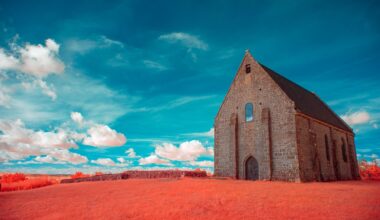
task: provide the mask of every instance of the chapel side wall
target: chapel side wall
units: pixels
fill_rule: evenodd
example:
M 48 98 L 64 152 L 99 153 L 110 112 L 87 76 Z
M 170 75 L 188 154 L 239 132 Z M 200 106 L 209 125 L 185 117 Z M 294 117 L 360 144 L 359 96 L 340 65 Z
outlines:
M 355 179 L 355 172 L 352 172 L 352 169 L 357 170 L 356 156 L 348 152 L 354 150 L 354 143 L 353 135 L 349 135 L 349 133 L 323 123 L 321 123 L 311 118 L 298 115 L 296 115 L 297 135 L 297 141 L 300 166 L 300 172 L 301 180 L 305 182 L 312 181 L 325 181 L 344 180 Z M 342 137 L 345 142 L 346 150 L 347 162 L 344 161 L 342 153 Z M 327 138 L 328 147 L 326 149 L 325 134 Z
M 298 153 L 300 172 L 300 177 L 303 182 L 311 181 L 315 180 L 315 179 L 312 160 L 313 151 L 309 133 L 309 123 L 307 119 L 299 116 L 296 116 L 297 138 Z
M 351 168 L 348 151 L 347 137 L 346 133 L 336 129 L 332 129 L 333 139 L 333 143 L 335 140 L 336 146 L 337 157 L 340 176 L 340 180 L 350 180 L 352 179 Z M 343 155 L 342 144 L 345 144 L 345 152 L 347 160 L 346 161 L 343 159 Z
M 361 178 L 359 172 L 359 165 L 358 165 L 356 149 L 354 139 L 354 135 L 352 134 L 347 134 L 347 139 L 349 154 L 349 162 L 350 160 L 352 178 L 356 180 L 360 180 Z

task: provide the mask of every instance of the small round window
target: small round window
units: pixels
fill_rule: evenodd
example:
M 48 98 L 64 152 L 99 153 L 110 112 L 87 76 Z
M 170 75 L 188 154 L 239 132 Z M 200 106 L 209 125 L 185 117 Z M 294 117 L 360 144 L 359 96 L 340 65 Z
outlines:
M 245 116 L 246 122 L 254 121 L 253 120 L 253 107 L 252 103 L 247 103 L 245 106 Z

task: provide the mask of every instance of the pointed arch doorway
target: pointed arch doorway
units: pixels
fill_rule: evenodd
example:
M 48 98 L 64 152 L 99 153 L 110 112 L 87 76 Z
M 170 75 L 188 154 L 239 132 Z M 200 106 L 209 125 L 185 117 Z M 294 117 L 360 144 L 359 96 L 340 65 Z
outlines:
M 257 160 L 252 156 L 248 157 L 245 163 L 245 179 L 248 180 L 258 180 L 259 178 L 259 168 Z

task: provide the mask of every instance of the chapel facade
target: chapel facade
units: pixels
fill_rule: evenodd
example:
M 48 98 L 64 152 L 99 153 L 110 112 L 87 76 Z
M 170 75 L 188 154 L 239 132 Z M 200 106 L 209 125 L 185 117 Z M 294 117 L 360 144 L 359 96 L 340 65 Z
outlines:
M 259 63 L 253 58 L 248 50 L 245 55 L 225 98 L 215 118 L 214 126 L 215 132 L 215 157 L 214 172 L 216 176 L 232 177 L 237 179 L 260 180 L 273 180 L 303 182 L 314 181 L 330 181 L 360 179 L 356 155 L 353 130 L 316 95 Z

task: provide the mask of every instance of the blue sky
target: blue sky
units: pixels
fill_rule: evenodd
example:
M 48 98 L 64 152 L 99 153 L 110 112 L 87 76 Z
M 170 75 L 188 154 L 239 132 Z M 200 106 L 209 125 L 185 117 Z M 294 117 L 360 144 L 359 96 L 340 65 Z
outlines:
M 232 80 L 246 49 L 259 61 L 308 89 L 316 93 L 353 127 L 356 133 L 357 156 L 368 159 L 380 157 L 380 146 L 377 139 L 380 133 L 380 79 L 379 75 L 380 59 L 380 8 L 377 1 L 183 1 L 111 1 L 60 1 L 3 1 L 0 5 L 0 171 L 66 173 L 79 170 L 87 172 L 133 169 L 203 168 L 212 170 L 213 152 L 212 128 L 214 117 Z

